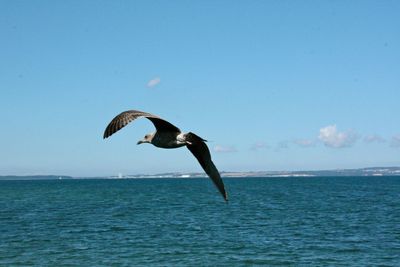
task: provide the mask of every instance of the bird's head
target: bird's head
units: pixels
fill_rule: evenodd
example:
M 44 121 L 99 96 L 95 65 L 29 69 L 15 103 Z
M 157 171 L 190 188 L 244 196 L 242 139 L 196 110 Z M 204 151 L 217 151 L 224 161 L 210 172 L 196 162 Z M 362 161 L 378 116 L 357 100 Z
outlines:
M 137 144 L 138 145 L 144 143 L 151 143 L 153 138 L 154 134 L 146 134 L 143 139 L 138 141 Z

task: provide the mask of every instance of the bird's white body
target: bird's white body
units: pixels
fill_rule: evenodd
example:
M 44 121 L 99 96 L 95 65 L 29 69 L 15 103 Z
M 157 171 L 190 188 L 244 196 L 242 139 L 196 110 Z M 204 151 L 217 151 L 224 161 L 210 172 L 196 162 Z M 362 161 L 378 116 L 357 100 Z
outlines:
M 165 132 L 157 131 L 157 132 L 150 134 L 153 136 L 150 143 L 157 147 L 170 149 L 172 148 L 176 148 L 181 147 L 187 145 L 187 143 L 185 140 L 185 134 L 183 133 Z

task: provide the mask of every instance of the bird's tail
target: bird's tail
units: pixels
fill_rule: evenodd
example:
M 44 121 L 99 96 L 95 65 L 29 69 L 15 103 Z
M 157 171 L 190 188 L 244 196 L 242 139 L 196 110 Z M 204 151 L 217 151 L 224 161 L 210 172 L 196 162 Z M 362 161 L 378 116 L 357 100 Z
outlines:
M 186 137 L 190 137 L 188 138 L 192 140 L 187 140 L 193 142 L 199 141 L 203 141 L 206 142 L 208 141 L 191 132 L 189 132 L 186 136 Z

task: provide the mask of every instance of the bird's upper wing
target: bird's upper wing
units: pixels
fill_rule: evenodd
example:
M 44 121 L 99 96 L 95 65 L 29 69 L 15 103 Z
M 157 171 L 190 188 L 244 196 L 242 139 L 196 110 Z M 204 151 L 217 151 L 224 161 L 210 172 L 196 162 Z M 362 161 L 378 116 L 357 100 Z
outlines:
M 107 138 L 125 126 L 132 121 L 136 119 L 141 117 L 145 117 L 152 121 L 158 132 L 159 131 L 171 131 L 180 132 L 179 128 L 155 115 L 148 113 L 140 111 L 134 110 L 130 110 L 121 113 L 114 118 L 108 125 L 104 133 L 103 138 Z
M 228 200 L 227 194 L 225 190 L 223 182 L 219 173 L 216 167 L 212 161 L 211 158 L 210 152 L 208 148 L 203 139 L 196 135 L 190 132 L 191 133 L 186 134 L 186 140 L 191 144 L 187 144 L 187 147 L 190 151 L 197 159 L 200 164 L 206 173 L 212 180 L 226 201 Z

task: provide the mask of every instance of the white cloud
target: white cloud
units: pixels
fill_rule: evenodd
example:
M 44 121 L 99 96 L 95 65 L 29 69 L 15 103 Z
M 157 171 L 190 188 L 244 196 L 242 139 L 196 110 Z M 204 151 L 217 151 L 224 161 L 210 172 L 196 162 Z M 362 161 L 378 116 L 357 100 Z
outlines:
M 152 88 L 159 84 L 161 81 L 160 77 L 156 77 L 148 81 L 147 86 L 148 88 Z
M 250 148 L 250 150 L 254 151 L 258 151 L 259 150 L 268 148 L 268 144 L 267 146 L 264 142 L 257 142 L 253 144 Z
M 387 141 L 382 137 L 378 135 L 374 134 L 375 135 L 368 135 L 364 137 L 364 142 L 367 143 L 382 143 Z
M 237 152 L 236 148 L 233 146 L 227 146 L 217 145 L 214 147 L 214 151 L 220 153 L 228 153 Z
M 396 134 L 398 135 L 393 136 L 391 140 L 391 147 L 395 147 L 400 148 L 400 134 Z
M 336 125 L 330 125 L 320 129 L 320 133 L 319 134 L 318 139 L 322 141 L 325 145 L 326 146 L 334 148 L 338 148 L 349 147 L 353 145 L 357 140 L 358 139 L 358 135 L 354 132 L 353 131 L 341 132 L 337 131 Z
M 310 147 L 315 145 L 315 141 L 314 140 L 306 139 L 295 139 L 293 142 L 298 145 L 304 147 Z

